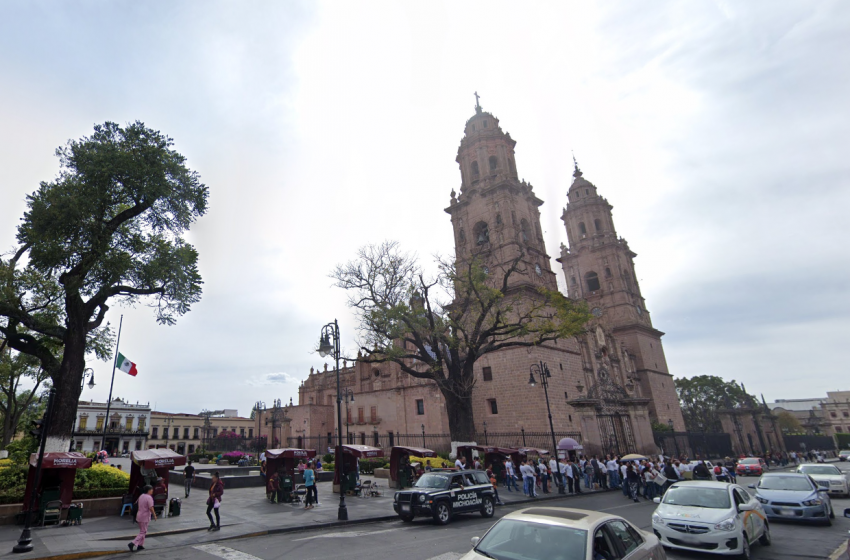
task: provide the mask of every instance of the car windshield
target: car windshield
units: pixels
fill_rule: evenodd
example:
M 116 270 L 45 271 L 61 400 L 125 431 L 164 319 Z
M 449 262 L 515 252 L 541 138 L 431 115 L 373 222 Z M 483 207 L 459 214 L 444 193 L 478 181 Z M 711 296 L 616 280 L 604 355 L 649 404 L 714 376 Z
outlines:
M 759 464 L 759 460 L 754 458 L 747 458 L 740 461 L 739 464 L 750 465 Z
M 771 490 L 802 491 L 812 491 L 813 487 L 810 481 L 806 477 L 798 476 L 769 476 L 761 478 L 758 484 L 758 489 Z
M 493 526 L 475 547 L 476 552 L 496 560 L 549 560 L 556 558 L 563 560 L 585 560 L 588 540 L 586 531 L 569 527 L 532 522 L 514 519 L 502 519 Z
M 841 471 L 835 467 L 830 465 L 805 465 L 800 467 L 801 472 L 810 475 L 840 475 Z
M 663 503 L 669 505 L 698 507 L 716 509 L 729 509 L 731 505 L 729 493 L 725 488 L 701 488 L 688 485 L 670 487 L 664 496 Z
M 444 489 L 448 487 L 449 476 L 433 474 L 424 474 L 419 479 L 414 486 L 418 488 L 433 488 Z

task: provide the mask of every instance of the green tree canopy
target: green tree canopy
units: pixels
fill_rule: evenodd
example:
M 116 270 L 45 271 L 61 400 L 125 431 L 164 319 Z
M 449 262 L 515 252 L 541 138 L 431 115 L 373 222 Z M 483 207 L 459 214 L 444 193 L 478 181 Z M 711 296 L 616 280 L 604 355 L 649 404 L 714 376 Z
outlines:
M 198 253 L 182 238 L 192 223 L 206 212 L 208 192 L 196 173 L 186 167 L 184 157 L 172 149 L 173 140 L 137 121 L 124 127 L 110 122 L 95 126 L 93 134 L 57 149 L 61 169 L 55 181 L 43 182 L 27 200 L 28 208 L 18 229 L 16 250 L 0 262 L 0 333 L 13 349 L 36 357 L 50 376 L 57 391 L 54 419 L 47 435 L 60 440 L 55 447 L 66 445 L 72 429 L 86 353 L 92 353 L 104 359 L 109 353 L 110 330 L 103 323 L 110 304 L 115 301 L 129 306 L 143 301 L 153 308 L 158 322 L 170 325 L 200 299 L 202 281 L 197 268 Z
M 777 413 L 777 421 L 783 433 L 788 434 L 803 434 L 807 432 L 797 417 L 790 412 L 784 410 Z
M 369 361 L 394 363 L 404 372 L 416 378 L 433 380 L 445 398 L 451 436 L 454 441 L 471 441 L 474 437 L 474 422 L 471 397 L 475 382 L 473 367 L 476 361 L 486 354 L 513 347 L 526 347 L 575 336 L 583 332 L 585 323 L 591 318 L 586 304 L 568 299 L 559 292 L 543 289 L 511 290 L 512 279 L 529 272 L 522 268 L 522 254 L 501 274 L 488 274 L 477 260 L 461 263 L 438 261 L 439 274 L 427 281 L 415 257 L 401 251 L 396 241 L 362 247 L 356 259 L 336 268 L 331 275 L 337 286 L 349 291 L 349 305 L 356 311 L 359 321 L 359 348 Z
M 757 402 L 755 398 L 747 393 L 736 381 L 726 381 L 716 376 L 702 375 L 689 378 L 683 378 L 675 379 L 676 390 L 680 401 L 687 431 L 706 432 L 718 432 L 722 431 L 719 413 L 720 409 L 725 409 L 756 406 Z

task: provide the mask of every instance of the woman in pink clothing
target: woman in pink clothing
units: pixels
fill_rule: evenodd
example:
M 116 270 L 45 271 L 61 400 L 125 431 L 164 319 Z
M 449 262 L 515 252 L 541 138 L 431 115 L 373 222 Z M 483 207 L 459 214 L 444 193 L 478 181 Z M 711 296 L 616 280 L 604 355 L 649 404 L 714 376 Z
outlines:
M 137 501 L 138 505 L 138 511 L 136 515 L 136 520 L 139 526 L 139 535 L 131 542 L 127 544 L 131 552 L 144 550 L 144 542 L 148 526 L 151 520 L 151 515 L 155 521 L 157 518 L 154 510 L 153 489 L 149 484 L 143 487 L 142 492 Z

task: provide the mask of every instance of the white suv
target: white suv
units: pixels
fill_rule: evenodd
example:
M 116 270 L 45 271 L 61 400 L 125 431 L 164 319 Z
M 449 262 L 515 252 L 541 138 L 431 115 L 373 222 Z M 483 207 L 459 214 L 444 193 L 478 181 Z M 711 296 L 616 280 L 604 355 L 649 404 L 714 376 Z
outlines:
M 771 541 L 768 522 L 761 504 L 742 487 L 729 483 L 709 481 L 686 481 L 673 484 L 661 498 L 655 498 L 655 502 L 659 504 L 652 516 L 652 527 L 664 547 L 738 556 L 747 560 L 750 556 L 750 545 L 757 540 L 766 547 Z

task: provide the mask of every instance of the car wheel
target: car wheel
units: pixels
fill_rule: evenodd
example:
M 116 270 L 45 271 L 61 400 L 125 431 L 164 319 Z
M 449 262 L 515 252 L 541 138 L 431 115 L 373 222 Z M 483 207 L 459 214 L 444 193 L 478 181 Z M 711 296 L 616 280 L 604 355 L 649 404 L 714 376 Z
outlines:
M 437 524 L 441 525 L 445 525 L 449 523 L 451 519 L 451 508 L 449 504 L 445 502 L 441 502 L 436 504 L 434 514 L 434 520 Z
M 487 518 L 493 517 L 495 509 L 495 505 L 493 499 L 486 495 L 483 499 L 483 503 L 482 507 L 481 512 L 482 517 Z
M 751 558 L 750 547 L 747 535 L 744 532 L 742 535 L 742 551 L 738 557 L 741 560 L 750 560 Z
M 402 521 L 406 523 L 410 523 L 414 520 L 414 516 L 410 516 L 404 515 L 406 516 L 400 516 Z
M 834 507 L 832 505 L 830 501 L 829 508 L 829 517 L 830 519 L 834 519 L 835 517 Z
M 770 529 L 769 524 L 765 523 L 764 531 L 762 535 L 759 540 L 759 543 L 763 546 L 771 546 L 771 540 Z

